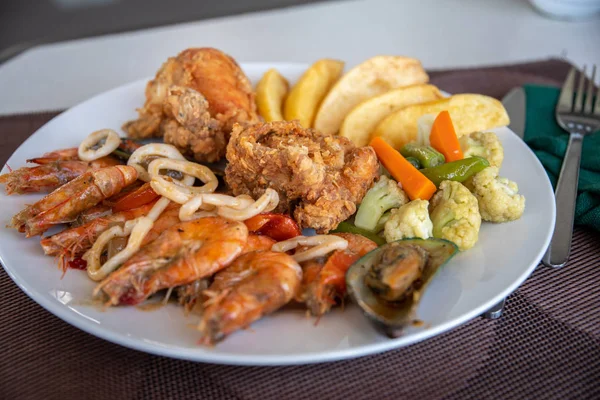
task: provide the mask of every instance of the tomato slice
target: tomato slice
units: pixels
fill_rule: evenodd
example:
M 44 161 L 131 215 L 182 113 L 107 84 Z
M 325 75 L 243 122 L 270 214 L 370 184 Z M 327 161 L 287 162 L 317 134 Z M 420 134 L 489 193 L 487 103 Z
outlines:
M 267 213 L 265 214 L 260 214 L 245 221 L 246 225 L 251 232 L 268 236 L 277 241 L 282 241 L 301 235 L 301 231 L 298 225 L 289 215 L 273 213 Z
M 118 200 L 112 208 L 113 212 L 117 212 L 129 210 L 142 206 L 151 202 L 160 196 L 151 188 L 150 183 L 145 183 L 141 187 Z

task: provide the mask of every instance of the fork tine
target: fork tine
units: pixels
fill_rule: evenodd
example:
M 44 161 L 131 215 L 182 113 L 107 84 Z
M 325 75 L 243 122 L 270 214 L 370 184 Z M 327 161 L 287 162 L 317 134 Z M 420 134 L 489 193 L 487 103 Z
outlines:
M 573 95 L 575 83 L 575 76 L 577 72 L 576 68 L 574 66 L 569 72 L 565 81 L 563 85 L 557 105 L 555 111 L 558 113 L 570 112 L 572 108 L 573 103 Z
M 583 69 L 581 74 L 579 74 L 578 87 L 574 104 L 573 112 L 577 113 L 581 113 L 583 108 L 583 98 L 585 81 L 586 77 L 585 72 L 586 74 L 586 66 L 584 65 Z
M 595 84 L 596 66 L 597 65 L 593 65 L 592 70 L 591 78 L 588 80 L 588 84 L 586 94 L 585 103 L 583 111 L 586 114 L 590 114 L 592 113 Z

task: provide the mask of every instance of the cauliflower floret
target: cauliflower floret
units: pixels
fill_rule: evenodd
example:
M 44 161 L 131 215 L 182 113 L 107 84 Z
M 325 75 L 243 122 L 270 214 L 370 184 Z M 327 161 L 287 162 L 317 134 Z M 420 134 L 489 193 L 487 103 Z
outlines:
M 459 182 L 451 181 L 442 181 L 438 190 L 431 200 L 430 207 L 430 216 L 433 226 L 433 237 L 446 239 L 455 243 L 462 252 L 474 246 L 478 239 L 478 237 L 481 221 L 477 199 L 468 189 Z
M 397 209 L 393 210 L 390 217 L 385 224 L 384 231 L 385 238 L 388 243 L 394 241 L 406 238 L 419 238 L 426 239 L 432 236 L 433 225 L 429 216 L 428 208 L 429 202 L 425 200 L 417 199 L 404 205 Z
M 372 231 L 376 229 L 378 222 L 385 212 L 391 209 L 400 207 L 409 201 L 408 197 L 396 181 L 383 175 L 369 190 L 364 197 L 359 207 L 355 217 L 354 224 L 358 227 Z
M 461 149 L 465 158 L 473 156 L 479 156 L 487 159 L 491 166 L 500 168 L 502 164 L 504 156 L 502 144 L 496 134 L 492 132 L 475 132 L 468 135 L 462 136 L 459 140 Z
M 504 222 L 516 220 L 522 216 L 525 206 L 525 196 L 518 194 L 518 187 L 516 183 L 505 178 L 498 177 L 498 168 L 494 167 L 489 167 L 474 176 L 465 183 L 467 187 L 471 190 L 477 199 L 479 204 L 479 209 L 481 216 L 484 221 L 497 222 Z

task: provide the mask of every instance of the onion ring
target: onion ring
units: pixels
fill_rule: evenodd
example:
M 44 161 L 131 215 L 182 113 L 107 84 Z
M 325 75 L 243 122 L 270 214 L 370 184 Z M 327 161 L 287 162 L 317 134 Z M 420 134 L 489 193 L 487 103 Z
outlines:
M 93 161 L 106 156 L 110 154 L 119 147 L 121 141 L 116 131 L 109 129 L 101 129 L 90 134 L 82 141 L 78 148 L 78 158 L 84 161 Z M 91 148 L 99 144 L 103 140 L 105 141 L 96 149 Z

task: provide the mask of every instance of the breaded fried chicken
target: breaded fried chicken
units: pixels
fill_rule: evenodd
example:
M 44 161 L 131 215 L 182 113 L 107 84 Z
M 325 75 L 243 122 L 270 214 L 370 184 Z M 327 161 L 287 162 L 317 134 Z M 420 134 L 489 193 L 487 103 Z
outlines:
M 215 162 L 225 156 L 225 149 L 232 128 L 235 123 L 243 125 L 259 122 L 253 90 L 249 80 L 233 58 L 214 48 L 192 48 L 182 52 L 176 57 L 169 58 L 161 67 L 153 80 L 149 81 L 146 87 L 146 101 L 144 107 L 138 110 L 139 118 L 124 124 L 123 128 L 132 138 L 165 137 L 166 142 L 176 145 L 183 153 L 192 156 L 198 161 Z M 181 109 L 176 103 L 185 101 L 179 100 L 175 96 L 187 94 L 187 111 L 195 109 L 194 114 L 207 114 L 209 118 L 195 119 L 193 128 L 180 122 L 188 116 L 177 117 L 172 110 Z M 197 92 L 200 96 L 188 95 L 192 91 Z M 208 122 L 206 126 L 199 126 L 200 122 Z M 171 91 L 172 87 L 179 87 L 176 92 Z
M 222 125 L 215 119 L 211 117 L 206 99 L 198 92 L 192 89 L 172 85 L 164 102 L 164 112 L 167 117 L 161 122 L 161 128 L 164 133 L 164 141 L 175 146 L 185 154 L 192 156 L 199 162 L 215 162 L 224 157 L 229 136 L 229 132 L 221 129 Z
M 336 228 L 339 223 L 354 214 L 356 208 L 379 173 L 379 165 L 374 150 L 370 147 L 355 147 L 351 141 L 344 137 L 324 134 L 311 129 L 305 129 L 296 121 L 279 121 L 247 127 L 234 126 L 226 155 L 228 162 L 225 180 L 235 195 L 248 194 L 257 199 L 269 187 L 279 192 L 280 200 L 277 212 L 293 212 L 294 217 L 302 228 L 313 228 L 319 233 L 326 233 Z

